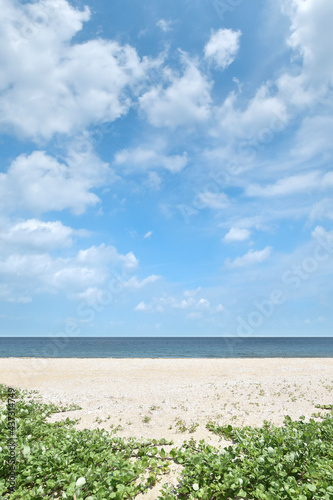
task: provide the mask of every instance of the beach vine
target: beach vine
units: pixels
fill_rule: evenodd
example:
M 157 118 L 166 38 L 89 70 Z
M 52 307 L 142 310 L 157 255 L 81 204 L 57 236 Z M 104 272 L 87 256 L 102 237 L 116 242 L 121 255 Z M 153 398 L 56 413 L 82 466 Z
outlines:
M 32 391 L 16 390 L 16 489 L 10 494 L 8 485 L 9 465 L 7 414 L 6 401 L 9 387 L 0 384 L 0 497 L 9 500 L 79 499 L 92 500 L 116 499 L 121 500 L 135 498 L 157 484 L 163 476 L 169 472 L 171 463 L 179 464 L 181 468 L 177 485 L 164 484 L 157 499 L 224 500 L 230 499 L 273 500 L 333 500 L 333 424 L 332 405 L 320 405 L 320 408 L 331 410 L 316 420 L 305 421 L 303 416 L 297 422 L 286 416 L 282 427 L 277 427 L 266 421 L 262 427 L 254 428 L 250 427 L 238 428 L 230 425 L 220 426 L 212 421 L 207 424 L 207 428 L 214 433 L 231 441 L 228 447 L 213 447 L 202 440 L 197 443 L 193 438 L 174 448 L 172 441 L 151 439 L 121 438 L 103 429 L 75 430 L 76 419 L 67 418 L 53 424 L 46 419 L 54 413 L 78 409 L 77 405 L 61 406 L 45 403 Z

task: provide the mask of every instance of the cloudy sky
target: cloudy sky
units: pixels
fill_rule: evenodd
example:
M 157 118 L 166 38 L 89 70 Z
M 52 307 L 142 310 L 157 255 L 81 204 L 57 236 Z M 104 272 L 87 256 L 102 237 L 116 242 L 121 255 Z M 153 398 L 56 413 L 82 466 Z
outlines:
M 0 0 L 0 225 L 0 309 L 1 335 L 161 336 L 288 335 L 332 335 L 333 316 L 331 301 L 333 289 L 333 166 L 333 57 L 333 3 L 327 0 L 144 0 Z

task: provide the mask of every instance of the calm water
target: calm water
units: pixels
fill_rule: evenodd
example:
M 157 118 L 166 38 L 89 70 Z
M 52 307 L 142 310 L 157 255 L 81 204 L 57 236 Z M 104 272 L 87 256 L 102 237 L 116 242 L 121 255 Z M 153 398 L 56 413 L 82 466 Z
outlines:
M 74 338 L 52 338 L 48 337 L 38 338 L 18 337 L 14 338 L 0 337 L 0 357 L 47 357 L 70 358 L 106 358 L 110 357 L 119 358 L 237 358 L 256 357 L 260 358 L 269 357 L 333 357 L 333 337 L 269 338 L 248 338 L 222 337 L 218 338 L 208 337 L 193 338 L 177 337 L 159 338 L 155 337 L 129 338 L 107 338 L 103 337 L 89 338 L 80 337 Z

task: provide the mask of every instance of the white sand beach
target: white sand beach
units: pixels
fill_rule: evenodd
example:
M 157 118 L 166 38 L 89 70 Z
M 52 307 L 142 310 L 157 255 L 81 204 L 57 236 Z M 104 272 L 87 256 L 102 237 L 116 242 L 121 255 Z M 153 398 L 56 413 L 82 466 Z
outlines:
M 83 409 L 52 415 L 52 421 L 73 417 L 81 419 L 76 427 L 93 429 L 99 427 L 108 430 L 118 428 L 117 435 L 123 437 L 166 438 L 174 441 L 175 445 L 180 445 L 184 440 L 192 437 L 196 440 L 203 439 L 214 445 L 226 445 L 206 429 L 207 422 L 214 421 L 223 424 L 260 426 L 265 419 L 281 426 L 285 415 L 295 418 L 304 415 L 307 419 L 321 410 L 315 408 L 315 404 L 333 404 L 333 358 L 269 359 L 74 359 L 2 358 L 0 363 L 0 382 L 15 387 L 38 390 L 46 401 L 65 404 L 78 403 Z M 144 498 L 155 498 L 156 491 Z

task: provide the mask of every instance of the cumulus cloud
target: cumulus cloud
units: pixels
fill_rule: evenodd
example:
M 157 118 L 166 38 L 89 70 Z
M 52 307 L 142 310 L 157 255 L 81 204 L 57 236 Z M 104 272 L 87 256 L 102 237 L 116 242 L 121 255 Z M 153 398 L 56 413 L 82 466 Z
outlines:
M 290 1 L 281 0 L 283 11 L 290 19 L 290 35 L 287 41 L 293 52 L 293 62 L 298 63 L 298 72 L 286 72 L 279 77 L 276 82 L 279 97 L 296 113 L 306 110 L 310 107 L 314 108 L 319 102 L 327 104 L 330 100 L 329 96 L 333 79 L 333 64 L 331 54 L 331 49 L 333 42 L 333 36 L 330 19 L 333 15 L 333 4 L 324 0 L 296 0 Z M 318 139 L 315 125 L 313 128 L 315 141 Z M 304 147 L 311 150 L 313 146 L 309 144 Z
M 81 263 L 85 265 L 92 265 L 98 263 L 98 265 L 105 265 L 111 262 L 116 262 L 120 263 L 126 267 L 130 269 L 137 267 L 138 261 L 132 252 L 130 252 L 125 255 L 119 254 L 116 249 L 116 248 L 112 246 L 108 246 L 104 244 L 104 243 L 98 246 L 93 246 L 85 250 L 80 250 L 77 255 L 77 260 Z
M 90 12 L 88 8 L 81 10 L 76 9 L 66 0 L 47 0 L 24 4 L 7 0 L 1 0 L 0 41 L 2 48 L 0 59 L 1 74 L 0 81 L 0 126 L 34 139 L 43 138 L 49 139 L 56 133 L 71 133 L 97 122 L 113 121 L 125 113 L 131 105 L 131 100 L 124 90 L 133 87 L 145 77 L 146 70 L 149 66 L 148 58 L 141 61 L 135 49 L 128 45 L 121 46 L 118 42 L 98 39 L 80 43 L 71 43 L 73 38 L 82 28 L 82 24 L 90 19 Z
M 60 221 L 50 222 L 46 222 L 36 219 L 28 219 L 26 221 L 10 224 L 3 228 L 0 234 L 0 247 L 5 246 L 15 252 L 16 249 L 28 251 L 50 251 L 61 248 L 67 248 L 73 246 L 73 237 L 78 236 L 84 236 L 87 231 L 78 231 L 64 225 Z
M 290 119 L 284 99 L 278 95 L 272 95 L 271 90 L 271 85 L 268 83 L 263 85 L 258 89 L 253 98 L 249 100 L 246 107 L 239 105 L 238 94 L 232 91 L 224 101 L 223 104 L 215 109 L 215 117 L 216 123 L 212 132 L 230 142 L 236 139 L 244 139 L 244 142 L 239 142 L 237 146 L 238 153 L 241 153 L 244 162 L 244 156 L 250 158 L 257 153 L 258 144 L 269 144 L 279 132 L 286 127 Z M 247 139 L 251 136 L 255 138 L 254 142 Z
M 60 211 L 68 208 L 77 215 L 83 213 L 87 207 L 96 205 L 100 200 L 95 194 L 90 191 L 93 187 L 100 186 L 110 173 L 106 164 L 92 154 L 81 155 L 79 159 L 68 159 L 67 163 L 61 162 L 42 151 L 35 151 L 29 155 L 22 154 L 15 159 L 9 167 L 7 173 L 0 173 L 0 206 L 11 212 L 23 209 L 38 213 L 54 210 Z
M 64 292 L 70 297 L 75 297 L 85 293 L 89 290 L 105 286 L 110 275 L 114 272 L 121 275 L 131 271 L 139 264 L 132 251 L 126 254 L 119 254 L 114 247 L 103 245 L 93 246 L 85 250 L 81 250 L 75 255 L 71 257 L 53 257 L 47 253 L 11 253 L 3 256 L 0 260 L 0 276 L 6 283 L 6 290 L 2 294 L 4 299 L 8 298 L 12 301 L 22 301 L 23 296 L 27 302 L 35 293 L 49 293 Z M 133 282 L 140 287 L 156 279 L 149 277 L 141 282 Z
M 135 170 L 140 170 L 144 171 L 149 169 L 158 168 L 163 168 L 173 173 L 176 173 L 182 170 L 187 164 L 188 160 L 186 151 L 181 155 L 171 155 L 169 156 L 152 149 L 138 147 L 132 150 L 128 149 L 123 150 L 116 153 L 114 163 L 115 166 L 123 166 L 127 171 L 132 172 Z
M 236 56 L 239 49 L 241 32 L 239 31 L 234 31 L 230 29 L 220 29 L 217 31 L 212 33 L 210 38 L 204 49 L 204 53 L 206 58 L 214 62 L 216 66 L 224 69 L 231 64 L 234 60 Z
M 268 246 L 262 250 L 256 251 L 252 249 L 244 255 L 242 257 L 238 257 L 234 260 L 226 259 L 225 263 L 226 267 L 231 269 L 236 268 L 245 267 L 257 264 L 267 260 L 271 253 L 272 248 Z
M 231 228 L 228 233 L 227 233 L 223 239 L 226 242 L 244 241 L 248 239 L 249 239 L 250 235 L 251 235 L 251 231 L 247 229 L 235 228 Z
M 265 82 L 245 107 L 240 92 L 231 92 L 220 107 L 215 109 L 216 124 L 212 130 L 215 135 L 223 138 L 230 144 L 235 139 L 244 139 L 244 144 L 237 143 L 238 149 L 250 159 L 258 155 L 259 146 L 269 144 L 280 131 L 287 127 L 293 117 L 299 116 L 301 125 L 296 144 L 292 150 L 296 156 L 310 156 L 322 153 L 329 143 L 325 138 L 329 136 L 331 127 L 331 113 L 326 113 L 331 105 L 331 91 L 333 79 L 333 63 L 331 55 L 331 48 L 333 44 L 333 34 L 330 21 L 333 15 L 333 4 L 324 0 L 281 0 L 282 11 L 290 20 L 290 34 L 287 39 L 288 46 L 292 49 L 290 67 L 274 80 Z M 217 44 L 213 44 L 211 49 L 214 56 Z M 320 113 L 313 113 L 317 108 Z M 312 110 L 310 118 L 308 111 Z M 252 141 L 247 140 L 252 137 Z
M 192 312 L 207 313 L 217 313 L 226 311 L 225 310 L 221 303 L 214 307 L 207 298 L 198 296 L 201 289 L 200 287 L 197 289 L 184 291 L 181 297 L 175 297 L 166 295 L 159 297 L 155 297 L 150 304 L 143 301 L 141 301 L 133 310 L 144 312 L 164 312 L 168 310 L 177 310 L 186 312 L 187 315 Z
M 333 42 L 333 35 L 331 27 L 331 21 L 333 14 L 333 4 L 324 0 L 294 0 L 290 2 L 283 1 L 284 11 L 291 17 L 291 34 L 288 41 L 289 45 L 298 53 L 302 59 L 303 65 L 302 77 L 313 84 L 321 86 L 329 83 L 327 76 L 332 82 L 333 70 L 333 63 L 331 55 L 331 49 Z
M 170 84 L 165 88 L 161 85 L 156 86 L 139 98 L 140 109 L 144 112 L 151 124 L 157 127 L 167 127 L 174 128 L 184 125 L 192 125 L 195 123 L 205 122 L 210 116 L 210 107 L 211 103 L 210 90 L 211 85 L 201 73 L 193 62 L 185 60 L 186 68 L 182 76 L 172 75 Z
M 136 276 L 131 277 L 129 280 L 124 283 L 125 288 L 135 289 L 139 289 L 144 287 L 147 285 L 155 282 L 161 278 L 161 276 L 157 275 L 151 275 L 147 277 L 140 281 Z

